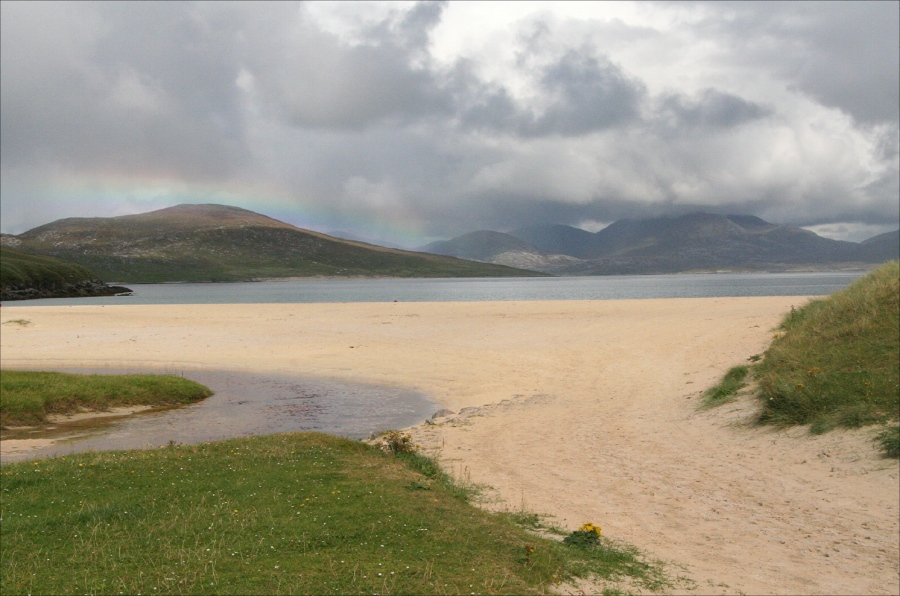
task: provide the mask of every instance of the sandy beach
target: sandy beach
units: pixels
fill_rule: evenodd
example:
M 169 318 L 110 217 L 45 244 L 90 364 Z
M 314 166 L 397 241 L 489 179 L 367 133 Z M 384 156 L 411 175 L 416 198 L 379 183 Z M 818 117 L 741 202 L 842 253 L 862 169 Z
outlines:
M 653 556 L 682 566 L 682 574 L 696 582 L 693 593 L 887 594 L 900 592 L 900 471 L 896 460 L 879 459 L 867 430 L 810 437 L 803 428 L 784 431 L 748 427 L 754 404 L 747 399 L 710 411 L 698 411 L 699 396 L 731 367 L 764 350 L 784 312 L 807 301 L 796 297 L 527 302 L 4 307 L 1 314 L 0 367 L 49 370 L 80 367 L 149 368 L 163 371 L 224 370 L 316 376 L 416 389 L 457 414 L 412 429 L 417 442 L 461 479 L 489 486 L 487 508 L 535 511 L 570 529 L 589 521 L 602 525 L 605 535 L 632 543 Z

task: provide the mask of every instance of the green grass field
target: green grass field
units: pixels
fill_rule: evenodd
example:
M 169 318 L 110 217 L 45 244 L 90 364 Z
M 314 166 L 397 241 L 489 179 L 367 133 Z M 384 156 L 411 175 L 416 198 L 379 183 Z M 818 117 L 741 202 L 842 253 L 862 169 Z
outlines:
M 48 414 L 63 414 L 83 410 L 104 410 L 111 407 L 141 405 L 160 406 L 192 403 L 209 396 L 213 393 L 207 388 L 195 382 L 173 375 L 83 375 L 62 373 L 2 370 L 0 374 L 0 426 L 32 425 L 44 423 Z
M 90 453 L 2 466 L 0 586 L 4 594 L 46 593 L 215 594 L 376 594 L 543 593 L 575 574 L 627 581 L 641 591 L 663 590 L 672 585 L 659 565 L 645 562 L 634 549 L 603 539 L 596 548 L 578 548 L 528 533 L 507 516 L 489 514 L 466 503 L 465 492 L 447 482 L 431 461 L 416 455 L 392 456 L 361 443 L 320 434 L 292 433 L 141 451 Z

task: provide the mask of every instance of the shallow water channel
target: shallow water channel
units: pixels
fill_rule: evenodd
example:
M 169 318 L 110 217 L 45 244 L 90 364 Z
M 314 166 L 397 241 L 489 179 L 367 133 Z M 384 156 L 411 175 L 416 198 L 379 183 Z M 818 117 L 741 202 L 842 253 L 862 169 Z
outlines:
M 173 442 L 187 444 L 236 437 L 295 431 L 315 431 L 353 438 L 367 438 L 373 432 L 407 427 L 423 420 L 433 413 L 437 407 L 422 393 L 398 388 L 325 379 L 266 374 L 213 371 L 184 371 L 183 376 L 208 386 L 215 395 L 195 404 L 155 409 L 117 418 L 96 418 L 3 432 L 2 440 L 31 439 L 52 439 L 53 444 L 21 452 L 4 454 L 0 460 L 5 462 L 74 452 L 158 447 Z M 61 372 L 105 374 L 142 373 L 160 371 L 103 369 L 93 370 L 67 370 Z

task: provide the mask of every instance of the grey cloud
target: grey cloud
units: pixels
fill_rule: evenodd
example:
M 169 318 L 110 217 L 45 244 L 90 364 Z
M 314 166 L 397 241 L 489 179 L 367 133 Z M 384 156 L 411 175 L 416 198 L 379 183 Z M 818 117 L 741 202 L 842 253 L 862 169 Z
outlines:
M 307 127 L 359 129 L 387 122 L 402 125 L 435 115 L 443 115 L 451 110 L 450 100 L 439 79 L 423 56 L 431 29 L 439 22 L 443 3 L 421 2 L 407 12 L 368 28 L 363 34 L 363 42 L 353 45 L 342 42 L 338 37 L 319 29 L 298 11 L 294 18 L 279 23 L 268 19 L 263 22 L 252 21 L 243 27 L 250 30 L 253 41 L 243 58 L 256 80 L 260 100 L 278 117 L 294 126 Z
M 186 6 L 168 4 L 155 11 L 130 3 L 128 13 L 122 5 L 99 3 L 65 7 L 77 17 L 64 25 L 71 37 L 52 41 L 49 48 L 41 47 L 61 24 L 40 14 L 43 9 L 27 4 L 10 9 L 4 2 L 2 69 L 2 114 L 3 162 L 50 160 L 68 167 L 107 170 L 125 167 L 144 174 L 178 176 L 203 179 L 222 179 L 248 157 L 243 145 L 241 115 L 233 100 L 236 69 L 228 55 L 211 44 L 204 47 L 187 43 L 198 35 Z M 35 10 L 37 15 L 15 14 Z
M 277 114 L 294 126 L 317 127 L 360 128 L 390 120 L 403 124 L 448 108 L 445 98 L 436 87 L 432 74 L 428 70 L 411 68 L 408 63 L 408 56 L 402 48 L 393 45 L 342 47 L 333 36 L 308 29 L 301 40 L 275 47 L 268 56 L 251 58 L 250 67 L 259 84 L 262 100 L 275 108 Z
M 575 226 L 584 221 L 610 222 L 626 218 L 638 218 L 660 216 L 677 216 L 699 212 L 706 212 L 726 215 L 764 212 L 767 205 L 763 202 L 751 200 L 732 202 L 726 205 L 713 206 L 696 203 L 676 203 L 672 201 L 664 201 L 651 204 L 639 204 L 623 198 L 605 197 L 583 204 L 578 204 L 557 200 L 525 200 L 519 195 L 502 194 L 472 197 L 461 206 L 466 218 L 459 217 L 459 210 L 442 214 L 442 226 L 428 230 L 435 235 L 454 236 L 480 229 L 507 231 L 526 226 L 553 223 Z M 776 224 L 787 220 L 775 219 Z M 439 219 L 435 211 L 435 222 Z
M 543 134 L 552 133 L 568 135 L 578 135 L 625 124 L 638 118 L 641 102 L 646 92 L 643 83 L 629 77 L 606 57 L 596 57 L 585 51 L 578 52 L 572 51 L 566 53 L 561 59 L 547 68 L 541 78 L 542 87 L 556 99 L 549 109 L 525 129 L 533 134 Z
M 769 116 L 772 112 L 771 108 L 764 107 L 731 94 L 712 89 L 707 89 L 693 99 L 680 94 L 669 94 L 660 99 L 660 116 L 667 120 L 669 125 L 679 129 L 685 126 L 692 128 L 700 126 L 715 128 L 729 128 Z
M 539 99 L 533 106 L 501 82 L 484 81 L 478 65 L 462 59 L 445 66 L 429 61 L 429 37 L 446 9 L 441 3 L 422 3 L 373 24 L 352 44 L 319 28 L 302 4 L 138 3 L 2 3 L 2 8 L 2 111 L 3 221 L 18 221 L 7 213 L 29 211 L 24 197 L 56 171 L 72 171 L 88 180 L 109 170 L 121 176 L 163 175 L 177 182 L 227 189 L 236 178 L 251 188 L 274 189 L 298 213 L 318 213 L 326 229 L 347 229 L 347 221 L 414 221 L 429 235 L 459 234 L 477 228 L 508 229 L 534 223 L 574 223 L 702 210 L 751 213 L 776 221 L 807 225 L 845 220 L 875 223 L 896 220 L 898 188 L 896 125 L 875 142 L 871 127 L 836 126 L 826 134 L 790 120 L 777 101 L 716 86 L 692 95 L 675 90 L 658 97 L 587 36 L 567 40 L 552 22 L 535 19 L 517 39 L 519 76 L 528 80 Z M 881 60 L 877 52 L 898 46 L 880 25 L 865 39 L 874 8 L 817 7 L 700 4 L 714 18 L 684 29 L 683 35 L 721 36 L 736 49 L 717 68 L 738 64 L 750 72 L 775 73 L 810 96 L 840 107 L 866 123 L 890 121 L 897 107 L 894 56 Z M 622 30 L 628 42 L 654 44 L 665 32 Z M 35 225 L 55 218 L 51 200 Z M 827 44 L 840 33 L 848 37 L 835 47 Z M 590 32 L 595 25 L 586 20 L 577 25 Z M 8 173 L 18 172 L 13 188 Z
M 410 50 L 422 50 L 426 49 L 430 40 L 431 30 L 440 23 L 441 17 L 448 4 L 447 0 L 438 0 L 434 1 L 419 1 L 409 10 L 392 19 L 388 19 L 369 28 L 366 36 L 370 42 L 378 44 L 389 38 L 394 45 L 400 45 Z
M 446 192 L 439 189 L 442 182 L 448 180 L 461 166 L 459 159 L 454 159 L 430 137 L 385 127 L 376 127 L 363 132 L 349 131 L 324 131 L 304 132 L 300 139 L 288 141 L 289 146 L 301 142 L 307 145 L 309 157 L 301 162 L 303 167 L 297 168 L 298 162 L 288 153 L 280 165 L 299 191 L 312 186 L 320 189 L 324 201 L 333 202 L 340 199 L 343 184 L 352 177 L 360 177 L 373 181 L 390 180 L 401 187 L 406 199 L 427 201 L 432 200 Z M 349 204 L 347 210 L 352 210 L 355 205 Z
M 465 64 L 458 64 L 453 77 L 457 109 L 464 125 L 530 137 L 547 135 L 580 136 L 638 121 L 646 94 L 646 87 L 642 82 L 626 75 L 623 70 L 604 56 L 595 56 L 591 49 L 568 52 L 542 68 L 538 80 L 539 87 L 548 98 L 548 105 L 536 115 L 528 106 L 519 105 L 503 87 L 496 85 L 485 85 L 470 73 Z
M 115 4 L 100 4 L 109 20 L 111 34 L 100 39 L 93 53 L 94 62 L 105 71 L 114 74 L 126 69 L 133 69 L 144 74 L 177 102 L 173 107 L 178 117 L 216 123 L 218 128 L 231 135 L 237 134 L 242 127 L 240 102 L 235 83 L 240 69 L 238 36 L 235 21 L 241 17 L 240 13 L 209 14 L 180 3 L 166 3 L 156 6 L 139 3 Z
M 710 9 L 707 18 L 696 27 L 700 35 L 715 34 L 733 48 L 735 58 L 758 67 L 763 65 L 780 74 L 787 84 L 808 93 L 824 104 L 842 109 L 862 122 L 897 122 L 900 112 L 900 14 L 896 2 L 741 2 L 719 3 L 703 7 Z
M 522 116 L 520 108 L 504 86 L 484 83 L 475 73 L 474 65 L 470 61 L 463 59 L 456 62 L 453 67 L 445 76 L 445 86 L 452 98 L 460 122 L 463 128 L 490 131 L 512 132 L 521 127 Z
M 428 34 L 440 19 L 441 4 L 419 3 L 403 17 L 368 29 L 365 43 L 350 46 L 306 23 L 272 34 L 266 46 L 248 57 L 248 63 L 259 84 L 262 100 L 293 126 L 358 129 L 388 122 L 402 125 L 420 121 L 456 118 L 465 126 L 527 136 L 556 135 L 577 136 L 621 125 L 637 119 L 646 93 L 643 83 L 629 76 L 605 56 L 597 56 L 591 48 L 570 51 L 538 69 L 536 82 L 548 99 L 548 106 L 538 114 L 516 102 L 503 86 L 483 82 L 464 59 L 441 71 L 426 61 L 416 60 L 417 54 L 427 43 Z

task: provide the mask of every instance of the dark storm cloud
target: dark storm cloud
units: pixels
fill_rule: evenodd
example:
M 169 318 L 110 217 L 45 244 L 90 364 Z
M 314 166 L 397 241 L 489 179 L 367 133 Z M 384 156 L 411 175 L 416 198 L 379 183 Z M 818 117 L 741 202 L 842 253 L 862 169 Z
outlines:
M 457 63 L 447 78 L 449 88 L 454 98 L 454 103 L 458 108 L 460 122 L 464 128 L 491 131 L 513 132 L 521 129 L 523 118 L 519 107 L 506 88 L 499 85 L 482 83 L 473 71 L 473 67 L 468 61 L 462 60 Z
M 478 229 L 509 231 L 525 226 L 552 223 L 575 226 L 587 221 L 610 223 L 623 218 L 638 218 L 660 216 L 678 216 L 702 211 L 724 215 L 755 213 L 765 213 L 768 205 L 765 201 L 745 201 L 723 206 L 713 206 L 693 203 L 679 204 L 669 201 L 658 202 L 651 205 L 640 205 L 632 201 L 612 198 L 583 204 L 554 200 L 545 200 L 533 202 L 522 201 L 522 197 L 517 195 L 497 195 L 473 198 L 465 203 L 465 217 L 460 217 L 460 210 L 449 210 L 445 213 L 435 212 L 435 219 L 441 218 L 443 225 L 428 231 L 440 235 L 459 235 Z

